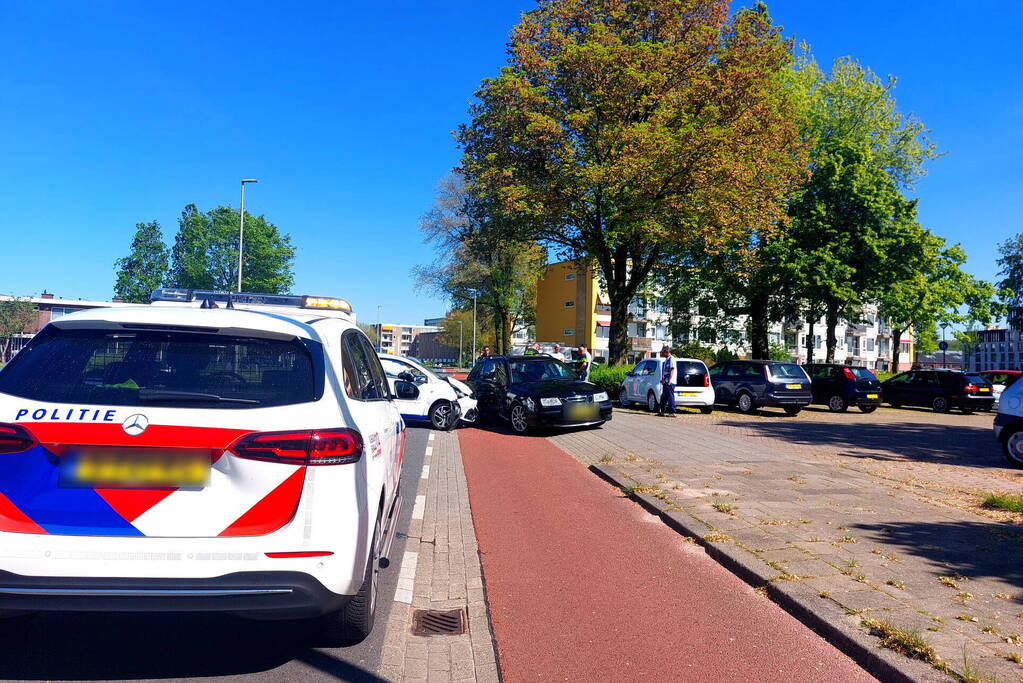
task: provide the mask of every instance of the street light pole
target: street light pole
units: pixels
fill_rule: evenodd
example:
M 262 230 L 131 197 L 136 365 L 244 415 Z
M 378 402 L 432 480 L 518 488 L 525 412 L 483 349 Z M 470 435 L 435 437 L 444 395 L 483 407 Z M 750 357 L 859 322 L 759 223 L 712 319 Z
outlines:
M 463 360 L 463 332 L 464 324 L 462 320 L 458 320 L 460 328 L 459 341 L 459 350 L 458 361 L 459 367 Z
M 945 342 L 945 331 L 948 325 L 947 323 L 941 323 L 942 333 L 942 345 L 944 348 L 942 349 L 943 355 L 943 367 L 947 369 L 947 345 Z
M 475 360 L 477 356 L 476 351 L 476 326 L 477 328 L 476 319 L 477 319 L 476 304 L 477 297 L 474 294 L 473 299 L 473 315 L 472 322 L 473 320 L 472 339 L 472 359 Z
M 244 218 L 245 210 L 244 206 L 245 186 L 248 183 L 257 183 L 258 179 L 241 179 L 241 201 L 240 218 L 239 241 L 238 267 L 237 274 L 237 291 L 241 293 L 242 289 L 243 261 L 244 235 Z
M 382 352 L 382 345 L 381 322 L 381 305 L 377 305 L 377 343 L 378 351 Z

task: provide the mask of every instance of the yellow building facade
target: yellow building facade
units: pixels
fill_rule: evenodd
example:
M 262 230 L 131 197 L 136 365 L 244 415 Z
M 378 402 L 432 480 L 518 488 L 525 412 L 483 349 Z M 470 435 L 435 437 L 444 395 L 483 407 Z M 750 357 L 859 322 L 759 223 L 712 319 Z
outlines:
M 536 339 L 541 342 L 558 343 L 569 348 L 584 345 L 597 355 L 603 355 L 596 352 L 607 349 L 606 328 L 602 337 L 601 330 L 610 326 L 610 312 L 605 296 L 600 291 L 597 276 L 593 267 L 581 265 L 573 260 L 548 265 L 537 286 L 536 311 Z

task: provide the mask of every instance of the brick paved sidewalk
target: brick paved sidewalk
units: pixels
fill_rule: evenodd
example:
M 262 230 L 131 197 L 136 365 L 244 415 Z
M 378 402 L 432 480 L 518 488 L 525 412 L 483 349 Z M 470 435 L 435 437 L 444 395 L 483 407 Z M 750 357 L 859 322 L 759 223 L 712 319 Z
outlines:
M 915 632 L 926 640 L 950 670 L 983 676 L 969 680 L 1023 681 L 1017 658 L 1023 663 L 1023 531 L 1017 523 L 1001 521 L 939 503 L 859 470 L 807 455 L 805 443 L 799 451 L 773 445 L 768 439 L 751 439 L 723 432 L 704 420 L 662 420 L 649 415 L 620 411 L 603 429 L 556 434 L 550 440 L 584 463 L 612 469 L 635 486 L 634 491 L 680 520 L 712 549 L 733 555 L 788 594 L 801 596 L 807 607 L 844 622 L 844 626 L 865 631 L 864 618 L 884 620 L 904 632 Z
M 478 681 L 487 683 L 499 681 L 495 653 L 485 599 L 477 546 L 457 437 L 452 432 L 430 432 L 419 490 L 406 492 L 406 504 L 414 505 L 404 556 L 400 558 L 399 579 L 383 650 L 381 676 L 389 681 Z M 422 637 L 411 635 L 413 611 L 417 609 L 451 610 L 460 608 L 468 611 L 468 631 L 465 635 Z

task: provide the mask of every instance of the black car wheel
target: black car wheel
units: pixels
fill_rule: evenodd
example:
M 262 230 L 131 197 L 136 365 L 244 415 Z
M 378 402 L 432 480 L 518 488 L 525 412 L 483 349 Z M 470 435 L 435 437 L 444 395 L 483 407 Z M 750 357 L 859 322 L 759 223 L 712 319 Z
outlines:
M 961 409 L 962 412 L 967 415 L 971 415 L 974 413 L 974 409 L 971 407 L 962 406 Z
M 709 415 L 713 413 L 714 407 L 712 406 L 705 406 L 700 408 L 700 412 L 705 415 Z
M 1003 454 L 1010 465 L 1018 468 L 1023 467 L 1023 430 L 1018 430 L 1010 434 L 1002 440 Z
M 934 412 L 941 413 L 947 413 L 949 409 L 949 404 L 948 399 L 943 396 L 936 396 L 932 401 L 932 408 Z
M 528 431 L 528 424 L 526 418 L 526 412 L 524 407 L 520 403 L 516 403 L 511 406 L 509 416 L 509 420 L 512 428 L 516 433 L 523 434 Z
M 793 416 L 797 416 L 801 411 L 803 409 L 799 406 L 787 406 L 783 408 L 787 415 Z
M 871 405 L 865 405 L 863 406 L 859 406 L 859 409 L 864 413 L 868 414 L 874 412 L 877 408 L 877 406 Z
M 653 391 L 649 391 L 647 395 L 647 400 L 646 402 L 648 412 L 656 412 L 658 408 L 658 403 L 655 395 Z
M 845 399 L 839 395 L 833 395 L 828 400 L 828 408 L 833 412 L 844 412 L 848 407 Z
M 745 414 L 753 414 L 756 410 L 756 406 L 752 396 L 747 392 L 743 392 L 739 394 L 737 401 L 737 407 L 739 411 Z
M 889 401 L 890 408 L 891 407 L 896 409 L 901 408 L 901 403 Z
M 457 419 L 453 406 L 449 401 L 444 400 L 436 402 L 430 409 L 429 414 L 430 422 L 435 429 L 447 431 L 453 429 L 457 423 Z

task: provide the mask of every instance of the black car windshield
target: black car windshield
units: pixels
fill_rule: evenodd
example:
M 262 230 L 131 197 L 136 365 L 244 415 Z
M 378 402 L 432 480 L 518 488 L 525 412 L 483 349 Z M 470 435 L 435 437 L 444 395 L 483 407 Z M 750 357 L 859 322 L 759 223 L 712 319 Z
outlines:
M 852 372 L 857 379 L 876 380 L 876 377 L 868 368 L 854 367 L 850 368 Z
M 87 404 L 232 409 L 287 405 L 315 401 L 323 390 L 322 348 L 318 343 L 172 331 L 59 330 L 50 326 L 36 337 L 0 373 L 0 393 L 46 402 Z
M 530 382 L 555 379 L 574 379 L 575 375 L 566 365 L 553 359 L 546 359 L 542 360 L 511 360 L 509 364 L 511 373 L 511 381 L 515 383 Z
M 803 370 L 800 366 L 793 364 L 771 364 L 769 368 L 770 375 L 775 378 L 788 379 L 793 379 L 806 380 L 806 376 Z

